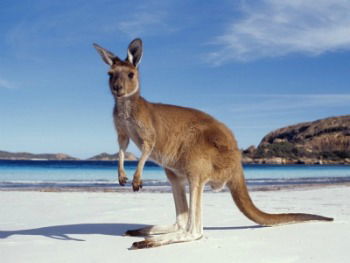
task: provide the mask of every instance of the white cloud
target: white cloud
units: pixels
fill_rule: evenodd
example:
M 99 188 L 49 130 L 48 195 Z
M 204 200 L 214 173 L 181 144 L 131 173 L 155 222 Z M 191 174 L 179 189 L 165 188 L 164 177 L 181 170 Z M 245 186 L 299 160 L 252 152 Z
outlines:
M 290 113 L 301 112 L 308 113 L 322 111 L 327 111 L 339 109 L 346 109 L 350 103 L 350 94 L 291 94 L 281 95 L 275 94 L 277 95 L 255 95 L 237 96 L 237 103 L 230 106 L 230 112 L 238 114 L 242 114 L 251 116 L 262 115 L 264 116 L 272 114 L 280 114 L 282 115 Z M 239 101 L 245 101 L 240 103 Z
M 231 60 L 242 61 L 247 61 L 267 57 L 272 57 L 283 56 L 292 53 L 301 53 L 309 55 L 318 55 L 329 51 L 344 50 L 350 49 L 350 1 L 346 0 L 286 0 L 282 1 L 278 0 L 263 0 L 261 1 L 246 1 L 242 2 L 241 10 L 244 16 L 241 19 L 231 22 L 227 27 L 225 32 L 216 38 L 215 42 L 219 47 L 217 51 L 210 54 L 209 61 L 216 64 L 221 64 Z
M 126 20 L 119 22 L 117 25 L 118 30 L 133 37 L 146 34 L 150 34 L 163 30 L 165 31 L 168 27 L 165 22 L 166 14 L 162 11 L 150 11 L 142 10 L 144 11 L 139 11 L 130 17 Z
M 237 95 L 231 94 L 220 95 L 216 94 L 213 94 L 200 97 L 199 95 L 197 102 L 206 101 L 205 105 L 200 103 L 198 107 L 202 107 L 204 111 L 208 111 L 212 114 L 220 116 L 224 112 L 228 113 L 229 116 L 235 116 L 234 118 L 244 119 L 249 118 L 255 121 L 260 119 L 265 121 L 267 116 L 290 116 L 287 118 L 300 114 L 305 116 L 310 115 L 319 114 L 319 116 L 340 115 L 349 114 L 348 110 L 350 103 L 350 94 L 270 94 L 266 95 L 260 94 L 241 94 Z M 211 104 L 208 108 L 208 97 L 210 97 Z
M 11 89 L 16 88 L 16 86 L 12 83 L 7 80 L 4 79 L 0 77 L 0 88 Z

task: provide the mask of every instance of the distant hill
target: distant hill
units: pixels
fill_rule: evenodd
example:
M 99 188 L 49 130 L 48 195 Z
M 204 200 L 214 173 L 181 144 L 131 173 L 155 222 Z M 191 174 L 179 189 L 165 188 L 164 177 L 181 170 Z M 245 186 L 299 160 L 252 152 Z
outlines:
M 36 154 L 25 152 L 14 152 L 0 151 L 0 160 L 81 160 L 79 159 L 66 154 L 61 153 L 53 154 L 43 153 L 45 154 Z M 101 153 L 92 157 L 87 159 L 88 160 L 103 161 L 108 160 L 115 161 L 113 160 L 118 160 L 118 155 L 116 154 Z M 137 160 L 137 158 L 133 153 L 127 152 L 125 155 L 125 160 Z
M 87 159 L 89 160 L 106 161 L 113 161 L 118 160 L 118 155 L 117 153 L 115 154 L 102 153 L 97 155 Z M 125 154 L 125 160 L 137 160 L 137 158 L 133 153 L 127 152 Z
M 256 148 L 252 146 L 243 151 L 244 162 L 251 163 L 296 163 L 319 164 L 330 164 L 343 163 L 350 164 L 350 115 L 333 117 L 310 122 L 301 123 L 294 125 L 278 129 L 267 134 Z
M 45 154 L 47 153 L 41 154 L 35 154 L 24 152 L 18 152 L 14 153 L 12 152 L 0 151 L 0 159 L 5 160 L 77 160 L 77 158 L 62 153 L 52 154 Z

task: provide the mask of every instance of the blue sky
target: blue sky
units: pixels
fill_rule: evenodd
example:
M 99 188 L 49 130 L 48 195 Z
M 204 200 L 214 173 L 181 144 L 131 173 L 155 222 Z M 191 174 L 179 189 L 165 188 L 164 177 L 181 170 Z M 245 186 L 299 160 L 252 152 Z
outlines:
M 126 47 L 133 38 L 142 37 L 144 44 L 144 55 L 140 66 L 143 97 L 149 100 L 198 108 L 209 113 L 229 126 L 234 132 L 241 148 L 257 145 L 265 134 L 274 129 L 304 121 L 310 121 L 331 116 L 349 114 L 350 96 L 350 2 L 341 0 L 312 0 L 216 1 L 178 1 L 174 0 L 152 1 L 91 1 L 1 0 L 0 8 L 0 150 L 40 152 L 64 152 L 84 159 L 100 152 L 117 152 L 117 143 L 112 121 L 113 100 L 107 86 L 107 68 L 91 45 L 95 42 L 121 56 L 126 56 Z M 137 153 L 135 146 L 131 145 L 130 150 Z

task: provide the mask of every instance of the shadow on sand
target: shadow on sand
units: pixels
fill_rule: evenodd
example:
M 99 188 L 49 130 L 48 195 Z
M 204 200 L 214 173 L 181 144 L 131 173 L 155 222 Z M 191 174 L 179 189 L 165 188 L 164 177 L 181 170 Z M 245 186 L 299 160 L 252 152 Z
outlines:
M 111 223 L 97 223 L 95 224 L 82 224 L 60 225 L 37 228 L 29 229 L 18 230 L 8 231 L 0 231 L 0 239 L 4 239 L 11 236 L 16 235 L 23 235 L 42 236 L 50 238 L 62 240 L 85 241 L 84 239 L 80 239 L 71 237 L 68 235 L 81 234 L 95 234 L 117 236 L 122 236 L 127 230 L 140 228 L 148 226 L 147 225 L 135 224 Z M 204 227 L 204 230 L 239 230 L 250 229 L 263 228 L 264 226 L 255 225 L 251 226 L 227 227 Z
M 251 226 L 246 226 L 230 227 L 204 227 L 204 230 L 239 230 L 252 229 L 256 229 L 268 227 L 268 226 L 257 225 L 253 225 Z
M 86 240 L 69 237 L 69 234 L 73 235 L 76 234 L 95 234 L 117 236 L 122 236 L 127 230 L 144 227 L 147 225 L 135 224 L 111 223 L 100 223 L 98 224 L 83 224 L 61 225 L 52 226 L 37 228 L 20 230 L 6 231 L 0 231 L 0 239 L 3 239 L 13 235 L 26 235 L 43 236 L 56 239 L 63 240 L 85 241 Z

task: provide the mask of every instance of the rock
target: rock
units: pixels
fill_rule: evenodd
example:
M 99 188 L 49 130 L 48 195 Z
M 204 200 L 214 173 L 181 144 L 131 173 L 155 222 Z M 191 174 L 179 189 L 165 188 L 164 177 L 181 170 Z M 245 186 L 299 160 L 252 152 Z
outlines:
M 242 151 L 243 155 L 246 156 L 252 157 L 256 154 L 257 148 L 253 145 L 251 146 L 250 146 L 246 149 Z

